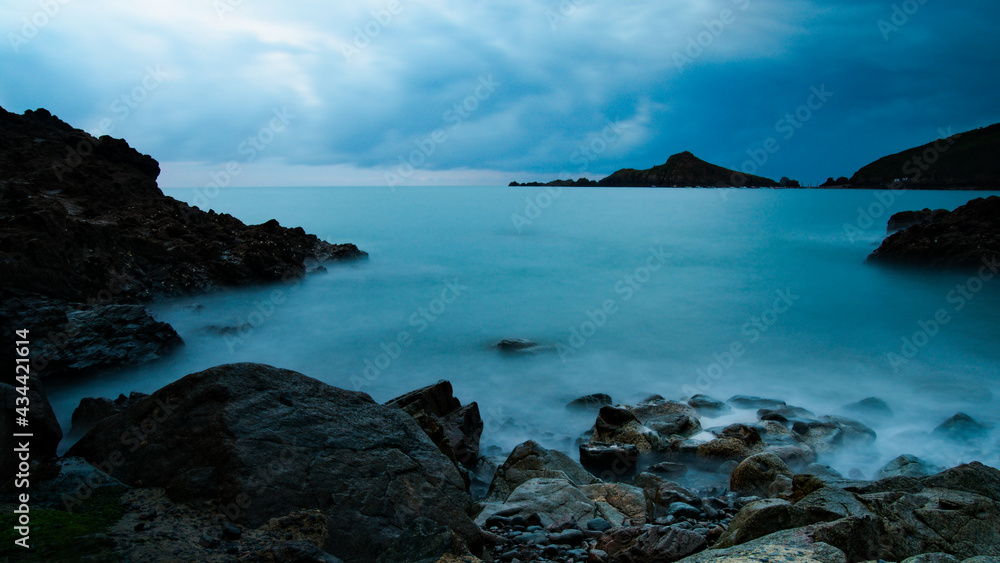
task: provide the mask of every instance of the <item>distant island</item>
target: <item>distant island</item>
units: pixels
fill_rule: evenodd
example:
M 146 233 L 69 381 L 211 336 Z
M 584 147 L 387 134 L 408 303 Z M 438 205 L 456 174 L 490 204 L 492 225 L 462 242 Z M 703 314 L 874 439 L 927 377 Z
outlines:
M 830 178 L 818 188 L 870 189 L 885 187 L 904 189 L 949 189 L 996 190 L 1000 185 L 1000 123 L 955 135 L 941 129 L 942 137 L 932 142 L 881 158 L 861 168 L 851 177 Z M 511 182 L 509 186 L 622 187 L 716 187 L 801 188 L 800 182 L 783 177 L 780 181 L 724 168 L 704 161 L 687 151 L 672 156 L 663 164 L 645 170 L 621 169 L 602 179 L 594 181 L 586 178 L 525 183 Z

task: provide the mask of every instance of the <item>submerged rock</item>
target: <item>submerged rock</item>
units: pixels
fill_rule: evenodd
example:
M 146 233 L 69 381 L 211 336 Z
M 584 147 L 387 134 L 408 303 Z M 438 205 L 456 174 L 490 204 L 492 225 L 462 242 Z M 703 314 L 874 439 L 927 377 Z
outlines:
M 961 442 L 985 438 L 990 428 L 980 423 L 970 416 L 964 413 L 958 413 L 934 429 L 934 434 L 941 436 L 954 441 Z
M 735 407 L 745 409 L 756 409 L 780 407 L 787 405 L 784 401 L 773 399 L 742 395 L 736 395 L 727 400 L 727 403 Z
M 915 456 L 905 454 L 897 457 L 889 462 L 878 471 L 876 477 L 877 480 L 895 476 L 914 477 L 922 477 L 935 474 L 940 472 L 942 469 L 930 463 Z
M 612 398 L 609 395 L 601 393 L 597 393 L 580 397 L 569 402 L 565 407 L 569 410 L 588 412 L 596 411 L 605 406 L 609 406 L 613 404 Z

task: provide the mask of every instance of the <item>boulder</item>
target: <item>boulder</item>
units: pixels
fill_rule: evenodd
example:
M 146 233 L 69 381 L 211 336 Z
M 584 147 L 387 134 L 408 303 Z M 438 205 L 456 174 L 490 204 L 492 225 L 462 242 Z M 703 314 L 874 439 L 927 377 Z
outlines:
M 876 397 L 870 397 L 844 406 L 841 410 L 853 416 L 865 419 L 884 419 L 891 418 L 894 414 L 892 410 L 884 400 Z
M 770 485 L 779 475 L 790 478 L 794 475 L 787 465 L 777 456 L 771 453 L 763 453 L 750 456 L 741 462 L 731 474 L 730 483 L 730 490 L 744 496 L 766 496 Z
M 504 502 L 515 489 L 528 480 L 535 478 L 559 478 L 567 480 L 577 486 L 588 485 L 599 481 L 579 464 L 563 453 L 555 450 L 549 450 L 532 441 L 527 441 L 517 446 L 495 473 L 488 492 L 484 500 L 488 502 Z
M 705 443 L 697 445 L 694 451 L 695 457 L 694 461 L 703 466 L 714 469 L 723 462 L 730 461 L 740 462 L 750 456 L 761 451 L 764 447 L 759 431 L 754 427 L 743 424 L 733 424 L 721 430 L 715 439 Z
M 742 508 L 713 547 L 713 549 L 722 549 L 745 543 L 778 531 L 789 529 L 793 527 L 792 516 L 792 504 L 785 500 L 770 498 L 749 503 Z
M 191 503 L 213 501 L 232 521 L 251 527 L 299 509 L 320 509 L 326 516 L 330 533 L 323 549 L 346 560 L 373 561 L 417 518 L 427 518 L 451 529 L 473 552 L 481 549 L 481 533 L 467 515 L 471 500 L 453 463 L 434 445 L 413 418 L 400 410 L 376 404 L 367 394 L 338 389 L 298 373 L 257 364 L 229 364 L 189 375 L 99 422 L 68 452 L 98 464 L 111 464 L 113 476 L 131 486 L 164 487 L 172 500 Z
M 413 417 L 444 454 L 467 470 L 475 470 L 479 454 L 479 444 L 484 425 L 479 412 L 477 403 L 473 402 L 464 406 L 454 397 L 451 383 L 445 380 L 441 380 L 436 383 L 410 392 L 387 402 L 386 406 L 402 409 Z
M 847 448 L 872 445 L 877 437 L 875 431 L 861 423 L 851 419 L 835 416 L 824 416 L 817 420 L 794 422 L 792 430 L 802 436 L 806 441 L 818 454 L 831 453 Z

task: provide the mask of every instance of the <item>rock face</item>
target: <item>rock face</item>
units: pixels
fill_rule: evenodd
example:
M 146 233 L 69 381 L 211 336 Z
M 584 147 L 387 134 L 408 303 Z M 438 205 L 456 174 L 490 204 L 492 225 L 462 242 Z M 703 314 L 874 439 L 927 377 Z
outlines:
M 373 561 L 418 518 L 426 518 L 451 529 L 471 550 L 480 549 L 480 532 L 466 514 L 471 502 L 454 464 L 439 451 L 412 417 L 400 410 L 376 404 L 366 394 L 338 389 L 297 373 L 257 364 L 232 364 L 189 375 L 100 422 L 69 451 L 91 462 L 113 465 L 112 475 L 126 484 L 165 487 L 172 500 L 193 503 L 211 500 L 235 522 L 253 527 L 296 510 L 320 509 L 326 516 L 330 533 L 324 549 L 349 561 Z
M 704 161 L 686 151 L 670 156 L 665 163 L 646 170 L 622 169 L 596 182 L 582 178 L 578 181 L 566 180 L 559 180 L 545 184 L 534 182 L 523 184 L 512 182 L 510 186 L 537 186 L 541 185 L 564 186 L 639 187 L 779 187 L 779 182 L 766 178 L 727 169 Z M 785 184 L 791 186 L 793 181 L 789 181 Z
M 232 216 L 205 212 L 163 195 L 155 183 L 160 170 L 157 161 L 132 149 L 125 141 L 105 136 L 98 139 L 59 120 L 44 109 L 17 115 L 0 109 L 0 251 L 0 337 L 7 339 L 27 318 L 52 331 L 53 338 L 32 342 L 37 350 L 49 349 L 45 376 L 72 369 L 101 368 L 113 363 L 138 362 L 163 353 L 179 341 L 175 333 L 149 318 L 142 310 L 109 309 L 161 295 L 213 290 L 218 287 L 298 278 L 325 261 L 365 256 L 353 245 L 331 245 L 300 229 L 283 228 L 275 221 L 249 227 Z M 0 360 L 8 358 L 9 350 L 2 351 Z
M 913 265 L 941 268 L 976 269 L 992 278 L 1000 268 L 1000 196 L 991 196 L 973 200 L 949 213 L 940 214 L 932 219 L 905 229 L 890 236 L 868 257 L 867 261 L 873 263 Z

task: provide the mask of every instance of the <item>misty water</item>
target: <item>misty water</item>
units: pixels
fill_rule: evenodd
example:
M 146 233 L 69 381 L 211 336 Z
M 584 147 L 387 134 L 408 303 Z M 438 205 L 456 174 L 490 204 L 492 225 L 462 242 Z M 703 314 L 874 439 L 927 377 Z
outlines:
M 172 324 L 187 344 L 168 358 L 49 389 L 64 430 L 81 397 L 152 391 L 187 374 L 227 362 L 260 362 L 295 370 L 342 388 L 363 390 L 380 402 L 441 379 L 450 379 L 461 402 L 478 401 L 485 424 L 484 443 L 507 450 L 527 438 L 575 455 L 575 439 L 592 425 L 593 417 L 568 413 L 564 404 L 578 396 L 603 391 L 622 404 L 656 393 L 675 400 L 696 391 L 724 400 L 737 393 L 773 397 L 822 415 L 838 413 L 843 405 L 871 396 L 883 398 L 896 413 L 891 419 L 862 419 L 879 433 L 875 448 L 844 458 L 820 460 L 845 472 L 856 467 L 869 475 L 894 456 L 910 452 L 945 467 L 976 459 L 1000 467 L 999 431 L 980 443 L 957 444 L 932 437 L 931 430 L 960 411 L 988 424 L 999 424 L 1000 284 L 956 273 L 910 271 L 864 264 L 865 258 L 885 236 L 886 219 L 894 212 L 927 207 L 952 209 L 983 192 L 907 192 L 892 196 L 884 192 L 825 190 L 587 189 L 420 187 L 226 189 L 207 202 L 194 190 L 168 189 L 167 194 L 256 224 L 275 218 L 284 226 L 300 226 L 330 242 L 353 242 L 371 255 L 364 261 L 334 265 L 302 280 L 160 301 L 148 307 L 156 318 Z M 501 354 L 493 345 L 505 338 L 524 338 L 548 347 L 532 354 Z M 756 418 L 754 411 L 738 411 L 718 420 L 702 419 L 705 427 Z M 930 321 L 943 310 L 947 321 Z

